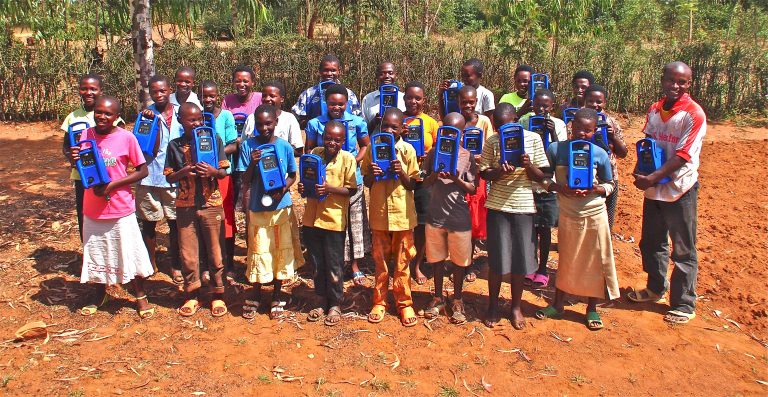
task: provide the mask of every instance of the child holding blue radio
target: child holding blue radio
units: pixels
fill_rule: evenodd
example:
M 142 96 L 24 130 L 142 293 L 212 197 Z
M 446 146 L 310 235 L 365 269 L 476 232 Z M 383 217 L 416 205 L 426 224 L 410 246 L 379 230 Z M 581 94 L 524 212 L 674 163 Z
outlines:
M 529 87 L 531 80 L 531 76 L 535 71 L 530 65 L 518 65 L 513 74 L 514 87 L 515 91 L 505 94 L 500 98 L 499 103 L 508 103 L 514 106 L 518 115 L 523 115 L 531 111 L 532 101 L 528 101 L 529 91 Z
M 370 189 L 370 214 L 373 248 L 373 258 L 375 265 L 375 284 L 373 298 L 373 306 L 368 316 L 368 322 L 379 323 L 384 319 L 389 282 L 388 259 L 394 267 L 393 290 L 402 325 L 408 327 L 416 325 L 417 318 L 412 307 L 409 264 L 415 253 L 413 238 L 413 231 L 417 222 L 413 199 L 413 191 L 419 171 L 418 163 L 413 146 L 403 141 L 401 135 L 405 129 L 403 122 L 403 114 L 398 108 L 389 108 L 383 115 L 380 129 L 382 133 L 394 137 L 394 157 L 388 150 L 385 156 L 372 150 L 367 153 L 361 166 L 365 183 Z M 383 169 L 378 165 L 381 158 L 390 164 L 388 169 Z
M 319 64 L 318 72 L 320 83 L 304 90 L 299 96 L 296 103 L 291 110 L 296 115 L 302 128 L 306 127 L 308 121 L 323 114 L 321 105 L 323 92 L 320 85 L 326 82 L 331 82 L 337 84 L 341 84 L 339 78 L 341 75 L 341 62 L 334 54 L 328 54 L 322 58 Z M 358 116 L 362 116 L 360 103 L 357 97 L 351 90 L 347 89 L 347 100 L 348 102 L 347 111 L 352 114 Z M 307 151 L 312 150 L 309 147 Z
M 270 319 L 283 318 L 286 303 L 281 298 L 282 281 L 293 279 L 295 272 L 295 254 L 292 219 L 293 215 L 292 199 L 289 190 L 295 181 L 297 169 L 291 145 L 283 139 L 274 136 L 277 120 L 276 109 L 269 105 L 260 105 L 254 113 L 255 130 L 258 134 L 247 139 L 241 145 L 238 167 L 243 173 L 243 206 L 248 208 L 248 257 L 245 278 L 254 285 L 253 298 L 245 301 L 242 316 L 247 319 L 255 318 L 261 302 L 261 292 L 263 284 L 273 283 L 273 294 L 270 309 Z
M 380 107 L 381 97 L 380 92 L 388 86 L 394 86 L 397 78 L 397 74 L 395 66 L 392 62 L 386 61 L 378 65 L 376 73 L 379 89 L 371 92 L 365 95 L 362 101 L 362 114 L 368 125 L 368 130 L 373 130 L 379 125 L 381 118 L 381 111 Z M 406 110 L 404 99 L 404 93 L 398 89 L 395 103 L 390 105 L 396 107 L 402 111 Z
M 95 121 L 93 115 L 95 103 L 102 93 L 103 82 L 101 76 L 94 74 L 87 74 L 80 77 L 78 81 L 78 93 L 80 97 L 81 106 L 66 116 L 62 123 L 60 128 L 65 132 L 63 141 L 62 152 L 69 160 L 69 149 L 71 146 L 69 135 L 70 126 L 73 128 L 73 134 L 76 130 L 81 132 L 90 127 L 95 126 Z M 84 189 L 78 173 L 76 169 L 72 168 L 70 175 L 70 179 L 74 184 L 76 207 L 80 239 L 82 240 L 83 208 L 83 201 Z M 125 126 L 124 121 L 118 116 L 115 122 L 115 126 Z
M 557 227 L 558 209 L 556 193 L 547 192 L 539 183 L 534 182 L 534 200 L 536 207 L 536 213 L 534 220 L 538 250 L 538 268 L 535 273 L 527 274 L 523 284 L 537 288 L 544 288 L 549 284 L 549 277 L 547 264 L 551 246 L 552 237 L 552 228 Z M 551 142 L 563 141 L 567 140 L 568 132 L 564 121 L 552 115 L 555 101 L 554 95 L 550 90 L 541 89 L 536 92 L 533 102 L 533 112 L 520 117 L 519 122 L 525 129 L 539 134 L 545 145 L 545 150 Z M 536 120 L 541 123 L 533 129 L 529 120 L 536 116 L 545 118 Z M 549 167 L 542 171 L 552 173 Z
M 306 186 L 300 181 L 298 185 L 299 194 L 306 195 L 311 189 L 312 195 L 308 195 L 303 216 L 303 230 L 304 240 L 311 262 L 315 264 L 314 286 L 316 294 L 324 301 L 309 312 L 308 321 L 317 321 L 325 314 L 325 325 L 332 326 L 337 325 L 341 318 L 340 306 L 343 298 L 344 264 L 344 250 L 345 234 L 350 196 L 355 194 L 357 187 L 356 175 L 357 165 L 353 155 L 341 149 L 346 135 L 346 127 L 340 122 L 332 120 L 325 124 L 323 147 L 315 147 L 311 153 L 320 159 L 319 167 L 323 167 L 324 174 L 313 168 L 302 171 L 319 176 L 325 174 L 322 182 L 313 186 Z
M 450 321 L 455 324 L 462 324 L 466 322 L 466 318 L 462 295 L 463 284 L 466 269 L 472 261 L 472 251 L 471 220 L 466 195 L 475 194 L 478 169 L 473 155 L 467 150 L 459 146 L 456 163 L 456 172 L 433 172 L 433 164 L 436 156 L 434 148 L 428 152 L 426 159 L 422 164 L 422 171 L 428 175 L 423 182 L 424 188 L 431 187 L 431 195 L 429 203 L 426 230 L 426 251 L 427 261 L 433 265 L 435 289 L 433 298 L 424 312 L 425 318 L 436 318 L 446 305 L 443 295 L 443 276 L 447 272 L 452 275 L 454 291 L 451 307 Z M 463 116 L 456 112 L 447 114 L 443 121 L 443 126 L 452 126 L 461 131 L 465 123 Z
M 323 145 L 324 124 L 331 120 L 339 121 L 347 125 L 347 133 L 342 149 L 351 153 L 359 165 L 369 150 L 370 140 L 368 133 L 367 124 L 364 119 L 349 112 L 348 90 L 342 84 L 333 84 L 324 91 L 327 105 L 327 113 L 310 120 L 305 131 L 306 135 L 306 150 L 311 150 L 318 146 Z M 355 285 L 363 285 L 366 279 L 365 274 L 359 269 L 358 260 L 363 258 L 366 252 L 370 252 L 370 234 L 363 185 L 363 178 L 358 165 L 356 180 L 358 184 L 355 194 L 350 198 L 349 215 L 345 245 L 345 261 L 351 264 L 352 275 Z
M 226 176 L 226 168 L 231 167 L 225 153 L 223 141 L 216 133 L 208 137 L 207 145 L 202 145 L 199 134 L 204 133 L 198 128 L 204 126 L 203 113 L 197 105 L 188 102 L 181 105 L 178 112 L 179 121 L 184 131 L 181 137 L 171 140 L 168 146 L 164 173 L 168 182 L 177 184 L 176 212 L 179 234 L 179 244 L 184 282 L 183 289 L 186 294 L 185 302 L 177 311 L 179 315 L 187 317 L 194 315 L 200 308 L 200 291 L 201 283 L 200 254 L 199 245 L 205 245 L 207 256 L 207 269 L 210 275 L 209 287 L 211 294 L 211 314 L 215 317 L 220 317 L 227 313 L 227 307 L 223 300 L 224 288 L 224 266 L 223 262 L 224 222 L 223 195 L 219 188 L 218 181 Z M 200 158 L 205 152 L 216 160 L 204 161 Z
M 195 85 L 195 81 L 196 73 L 194 69 L 188 66 L 178 68 L 174 76 L 175 90 L 169 97 L 169 102 L 177 108 L 183 103 L 190 102 L 195 104 L 202 109 L 203 107 L 196 93 L 192 89 Z
M 515 329 L 524 329 L 525 322 L 521 308 L 524 277 L 536 270 L 536 251 L 534 227 L 535 206 L 532 182 L 542 180 L 544 175 L 541 169 L 549 166 L 540 137 L 536 134 L 511 123 L 515 119 L 516 113 L 513 106 L 507 103 L 500 103 L 494 111 L 494 126 L 500 131 L 487 139 L 484 145 L 480 163 L 480 177 L 492 182 L 485 206 L 487 210 L 487 230 L 489 237 L 487 244 L 489 270 L 488 275 L 489 301 L 484 324 L 491 328 L 499 321 L 498 310 L 498 301 L 503 276 L 510 274 L 511 300 L 510 322 Z M 507 135 L 507 128 L 510 124 L 516 129 L 518 136 Z M 517 149 L 514 153 L 508 154 L 511 149 Z
M 234 257 L 236 229 L 235 208 L 235 184 L 231 177 L 235 152 L 237 152 L 239 143 L 234 116 L 229 110 L 222 109 L 219 104 L 219 92 L 217 84 L 210 80 L 203 80 L 200 86 L 200 91 L 202 99 L 203 111 L 213 114 L 215 120 L 214 129 L 216 133 L 225 145 L 223 149 L 230 167 L 226 169 L 226 176 L 218 180 L 219 189 L 223 197 L 222 205 L 224 210 L 224 224 L 225 246 L 224 253 L 225 279 L 230 284 L 234 282 Z
M 606 152 L 589 141 L 595 132 L 597 121 L 597 111 L 583 107 L 574 114 L 570 140 L 550 144 L 547 150 L 547 156 L 554 169 L 554 181 L 548 176 L 542 184 L 549 192 L 556 192 L 559 205 L 558 236 L 559 261 L 556 279 L 556 294 L 552 304 L 536 312 L 536 317 L 541 319 L 562 317 L 566 294 L 588 297 L 586 323 L 589 330 L 599 330 L 604 326 L 596 308 L 599 299 L 615 299 L 619 297 L 619 288 L 616 273 L 610 231 L 604 197 L 610 195 L 614 187 L 609 158 Z M 588 152 L 579 152 L 580 158 L 575 155 L 576 145 L 588 148 Z M 585 182 L 586 188 L 574 188 L 578 182 Z M 584 173 L 575 179 L 575 172 Z M 577 181 L 585 177 L 587 181 Z
M 486 117 L 490 118 L 495 107 L 495 101 L 493 93 L 481 84 L 482 77 L 484 72 L 484 65 L 478 58 L 470 58 L 463 62 L 460 73 L 461 81 L 464 87 L 468 86 L 473 87 L 476 91 L 476 101 L 474 107 L 474 111 Z M 442 99 L 444 91 L 450 87 L 450 80 L 444 80 L 439 87 L 439 97 Z M 443 115 L 447 112 L 443 107 L 441 99 L 440 104 L 440 114 Z
M 175 205 L 176 195 L 176 186 L 167 182 L 164 174 L 164 170 L 168 145 L 171 140 L 180 137 L 183 131 L 176 116 L 179 107 L 170 102 L 170 82 L 165 76 L 155 75 L 150 80 L 148 85 L 150 97 L 153 102 L 139 116 L 148 121 L 157 118 L 156 125 L 156 138 L 152 148 L 145 155 L 147 162 L 148 176 L 140 181 L 135 190 L 136 198 L 136 215 L 141 224 L 142 236 L 154 268 L 157 269 L 156 254 L 156 227 L 158 222 L 165 220 L 169 228 L 169 246 L 167 252 L 171 262 L 171 278 L 178 285 L 183 283 L 179 258 L 179 247 Z
M 560 106 L 560 112 L 567 108 L 576 108 L 576 109 L 586 106 L 585 99 L 586 90 L 594 83 L 595 79 L 594 75 L 590 72 L 586 70 L 580 70 L 573 74 L 571 85 L 572 91 L 572 96 L 564 101 Z
M 91 304 L 80 309 L 81 315 L 88 316 L 95 314 L 110 298 L 105 289 L 107 285 L 132 283 L 135 290 L 137 311 L 140 318 L 150 318 L 156 309 L 149 307 L 144 287 L 144 279 L 153 274 L 152 265 L 140 237 L 141 233 L 135 214 L 136 208 L 131 186 L 148 175 L 145 159 L 137 141 L 131 132 L 115 126 L 123 107 L 115 97 L 101 96 L 94 101 L 93 112 L 95 125 L 82 133 L 81 140 L 91 140 L 92 148 L 98 151 L 110 180 L 109 184 L 101 184 L 85 190 L 84 195 L 83 244 L 83 260 L 80 282 L 102 284 Z M 81 145 L 75 145 L 70 148 L 70 161 L 74 164 L 80 160 Z M 136 171 L 128 173 L 129 163 Z
M 628 152 L 623 135 L 623 131 L 616 119 L 604 111 L 607 98 L 607 92 L 603 86 L 595 84 L 591 84 L 586 90 L 584 94 L 585 107 L 593 109 L 599 113 L 603 113 L 606 117 L 606 126 L 608 141 L 610 148 L 609 156 L 611 161 L 612 173 L 614 177 L 615 188 L 611 195 L 606 198 L 606 205 L 608 213 L 610 227 L 613 228 L 617 206 L 619 190 L 617 160 L 625 158 Z
M 423 153 L 425 154 L 432 148 L 437 136 L 438 122 L 424 112 L 426 99 L 424 85 L 417 80 L 406 84 L 404 97 L 405 105 L 405 121 L 410 133 L 411 128 L 421 129 L 422 139 L 416 145 L 423 144 Z M 427 222 L 428 207 L 430 200 L 430 189 L 422 187 L 422 182 L 417 182 L 414 192 L 414 202 L 417 215 L 417 225 L 414 231 L 414 240 L 417 253 L 414 259 L 414 266 L 413 273 L 415 281 L 420 285 L 426 283 L 427 278 L 420 269 L 425 253 L 425 226 Z M 426 155 L 419 156 L 419 151 L 417 148 L 417 156 L 421 166 Z

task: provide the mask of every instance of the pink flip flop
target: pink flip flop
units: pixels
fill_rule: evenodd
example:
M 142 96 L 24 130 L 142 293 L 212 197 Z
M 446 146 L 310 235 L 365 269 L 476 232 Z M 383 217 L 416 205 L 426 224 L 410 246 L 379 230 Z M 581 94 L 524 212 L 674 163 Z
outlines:
M 532 273 L 525 276 L 525 278 L 523 281 L 524 286 L 532 286 L 535 281 L 536 276 L 537 274 L 536 273 Z
M 536 273 L 533 278 L 533 287 L 536 288 L 544 288 L 548 286 L 549 280 L 549 275 L 547 274 L 542 274 Z

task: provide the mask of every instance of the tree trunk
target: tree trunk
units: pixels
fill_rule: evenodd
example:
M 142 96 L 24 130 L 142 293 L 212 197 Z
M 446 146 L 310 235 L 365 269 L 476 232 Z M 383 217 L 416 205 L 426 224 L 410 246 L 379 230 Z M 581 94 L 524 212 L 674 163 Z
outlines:
M 423 38 L 426 39 L 428 38 L 429 29 L 428 24 L 429 26 L 429 6 L 430 2 L 429 0 L 425 0 L 424 5 L 424 11 L 422 23 L 423 31 Z
M 135 88 L 137 96 L 137 111 L 139 111 L 149 103 L 150 99 L 148 91 L 148 84 L 149 80 L 155 73 L 155 67 L 153 49 L 151 16 L 150 9 L 150 0 L 130 0 L 131 24 L 131 35 L 134 58 L 135 78 Z
M 690 42 L 692 41 L 693 29 L 694 12 L 692 7 L 689 11 L 689 28 L 688 41 Z
M 313 10 L 310 19 L 309 17 L 309 21 L 307 29 L 307 38 L 310 39 L 314 39 L 314 36 L 315 28 L 319 18 L 318 13 L 317 9 Z

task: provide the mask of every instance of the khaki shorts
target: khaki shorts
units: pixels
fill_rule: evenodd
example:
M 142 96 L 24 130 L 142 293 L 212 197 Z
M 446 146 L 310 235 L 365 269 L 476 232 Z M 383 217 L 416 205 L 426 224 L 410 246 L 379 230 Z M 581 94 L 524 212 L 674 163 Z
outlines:
M 471 230 L 463 231 L 451 231 L 447 229 L 433 226 L 428 223 L 425 227 L 425 246 L 427 261 L 430 263 L 440 262 L 448 259 L 456 265 L 463 267 L 469 266 L 472 259 L 472 234 Z
M 136 200 L 136 214 L 138 219 L 147 221 L 156 222 L 164 219 L 171 220 L 176 220 L 175 202 L 176 198 L 176 188 L 168 188 L 138 185 L 135 190 Z

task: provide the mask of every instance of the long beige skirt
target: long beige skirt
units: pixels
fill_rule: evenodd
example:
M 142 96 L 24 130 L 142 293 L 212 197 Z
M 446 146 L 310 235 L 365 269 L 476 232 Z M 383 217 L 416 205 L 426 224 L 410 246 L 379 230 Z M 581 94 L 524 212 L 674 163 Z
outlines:
M 558 241 L 559 261 L 556 279 L 556 287 L 566 293 L 581 296 L 613 300 L 620 296 L 616 272 L 607 212 L 603 210 L 597 215 L 577 218 L 566 216 L 561 212 L 559 216 L 558 233 Z

